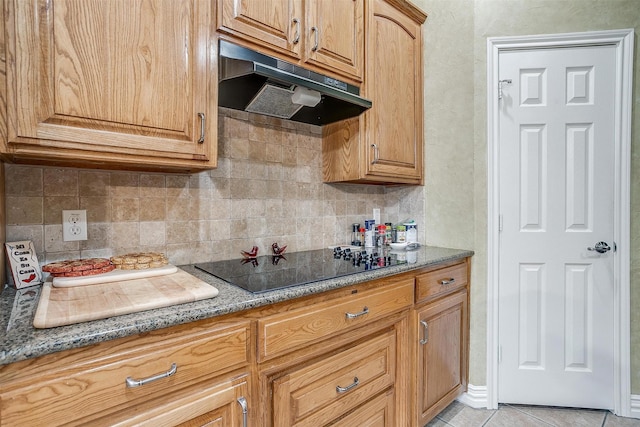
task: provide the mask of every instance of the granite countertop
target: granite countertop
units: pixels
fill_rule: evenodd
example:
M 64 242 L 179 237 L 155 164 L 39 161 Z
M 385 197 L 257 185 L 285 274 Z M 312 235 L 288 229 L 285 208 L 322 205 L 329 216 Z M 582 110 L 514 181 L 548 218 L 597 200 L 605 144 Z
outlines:
M 241 311 L 335 289 L 440 263 L 472 256 L 473 251 L 424 246 L 417 250 L 417 262 L 410 264 L 404 264 L 350 275 L 333 279 L 255 294 L 229 284 L 197 269 L 192 265 L 185 265 L 180 268 L 217 288 L 220 292 L 215 298 L 134 313 L 105 319 L 46 329 L 37 329 L 33 327 L 33 320 L 40 294 L 40 286 L 17 290 L 5 286 L 0 295 L 0 328 L 4 333 L 0 338 L 0 365 L 3 365 L 60 351 L 86 346 L 100 342 L 217 316 Z

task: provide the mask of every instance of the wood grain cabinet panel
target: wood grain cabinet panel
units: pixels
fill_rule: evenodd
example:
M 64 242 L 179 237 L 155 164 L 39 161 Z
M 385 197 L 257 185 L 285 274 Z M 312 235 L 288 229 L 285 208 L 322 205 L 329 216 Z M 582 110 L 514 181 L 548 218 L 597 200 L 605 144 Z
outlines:
M 135 169 L 195 170 L 215 167 L 217 155 L 217 49 L 210 23 L 214 16 L 215 0 L 137 0 L 126 2 L 91 0 L 41 0 L 35 1 L 5 0 L 7 35 L 7 84 L 8 140 L 1 145 L 3 157 L 10 161 L 39 162 L 86 167 L 121 167 Z
M 27 384 L 4 385 L 0 391 L 0 411 L 3 426 L 36 425 L 51 426 L 86 423 L 90 421 L 95 424 L 108 423 L 99 416 L 116 408 L 120 411 L 143 404 L 148 400 L 169 395 L 184 388 L 220 373 L 249 365 L 249 343 L 250 335 L 249 322 L 231 328 L 174 339 L 155 345 L 143 346 L 139 349 L 76 364 L 72 363 L 41 376 L 27 380 Z M 132 387 L 127 385 L 127 378 L 136 381 L 150 378 L 171 371 L 172 365 L 176 370 L 170 375 Z
M 285 60 L 312 70 L 334 76 L 339 79 L 347 79 L 357 84 L 362 81 L 364 64 L 364 0 L 345 0 L 337 1 L 313 0 L 222 0 L 218 12 L 218 31 L 228 36 L 228 40 L 234 40 L 267 54 L 274 54 Z
M 366 56 L 364 85 L 361 94 L 372 101 L 373 106 L 359 117 L 323 126 L 323 178 L 325 182 L 353 182 L 386 184 L 390 183 L 423 184 L 423 147 L 422 24 L 427 16 L 404 2 L 381 0 L 372 0 L 367 3 L 365 47 Z M 408 13 L 406 7 L 415 13 Z
M 174 394 L 160 404 L 153 402 L 149 409 L 141 405 L 134 410 L 109 416 L 108 425 L 115 427 L 135 426 L 146 427 L 168 426 L 191 427 L 245 427 L 250 424 L 244 420 L 248 411 L 248 400 L 249 392 L 248 375 L 245 374 L 236 378 L 211 383 L 203 383 L 195 389 L 190 389 L 189 393 Z
M 392 330 L 370 339 L 359 345 L 348 348 L 337 354 L 289 373 L 272 381 L 274 414 L 273 426 L 281 426 L 312 427 L 325 425 L 388 388 L 394 386 L 396 367 L 396 332 Z
M 300 24 L 303 14 L 301 0 L 220 0 L 218 14 L 218 30 L 231 35 L 239 39 L 256 43 L 265 48 L 274 50 L 291 58 L 294 62 L 301 58 Z
M 376 397 L 355 410 L 340 420 L 335 425 L 341 426 L 394 427 L 398 425 L 395 419 L 394 389 L 391 389 L 383 394 Z
M 328 301 L 270 316 L 258 320 L 258 354 L 260 362 L 300 348 L 304 346 L 360 326 L 374 320 L 411 306 L 413 298 L 414 278 L 408 278 L 390 286 L 354 294 L 336 301 Z
M 455 265 L 430 271 L 416 276 L 416 303 L 424 302 L 457 290 L 462 287 L 466 286 L 468 282 L 467 277 L 467 270 L 468 268 L 466 263 L 461 263 Z
M 468 301 L 466 288 L 459 292 L 436 301 L 417 310 L 418 333 L 415 342 L 417 346 L 417 382 L 416 405 L 419 426 L 425 425 L 467 388 L 468 353 Z

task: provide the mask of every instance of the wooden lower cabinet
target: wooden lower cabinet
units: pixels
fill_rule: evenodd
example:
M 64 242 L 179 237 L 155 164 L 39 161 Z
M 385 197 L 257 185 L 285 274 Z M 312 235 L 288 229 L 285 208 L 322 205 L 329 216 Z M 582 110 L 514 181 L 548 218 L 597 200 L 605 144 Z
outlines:
M 199 426 L 244 427 L 248 425 L 249 386 L 247 373 L 243 373 L 237 377 L 205 383 L 182 392 L 171 395 L 169 399 L 163 399 L 159 404 L 141 405 L 134 410 L 107 417 L 108 424 L 112 426 L 175 426 L 194 427 Z
M 332 426 L 337 426 L 352 427 L 356 426 L 361 427 L 393 427 L 398 425 L 395 420 L 394 389 L 389 389 L 388 391 L 374 398 L 346 416 L 335 422 Z
M 433 418 L 463 392 L 467 387 L 468 343 L 468 309 L 467 290 L 463 290 L 424 306 L 416 311 L 416 322 L 418 332 L 415 338 L 417 346 L 417 379 L 416 408 L 418 416 L 418 426 L 423 426 Z
M 241 397 L 250 402 L 250 377 L 247 372 L 252 359 L 250 322 L 246 321 L 209 321 L 183 325 L 142 335 L 104 342 L 90 347 L 51 354 L 38 358 L 0 367 L 0 422 L 1 426 L 120 425 L 180 425 L 195 417 L 225 414 L 233 420 L 239 419 L 240 406 L 235 401 Z M 225 425 L 242 426 L 242 422 L 234 423 Z
M 397 335 L 393 328 L 375 336 L 358 345 L 346 348 L 338 353 L 279 376 L 271 381 L 271 389 L 273 397 L 273 426 L 315 427 L 327 425 L 368 401 L 372 397 L 394 387 L 396 375 L 396 355 Z
M 254 309 L 43 356 L 0 367 L 0 426 L 114 425 L 119 426 L 215 426 L 236 427 L 367 426 L 422 427 L 466 389 L 468 374 L 468 290 L 469 260 L 459 260 Z

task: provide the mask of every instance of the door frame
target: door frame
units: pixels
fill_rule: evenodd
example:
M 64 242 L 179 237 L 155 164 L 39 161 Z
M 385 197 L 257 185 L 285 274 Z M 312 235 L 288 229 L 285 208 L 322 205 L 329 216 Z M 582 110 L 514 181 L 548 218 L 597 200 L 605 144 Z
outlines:
M 518 50 L 606 45 L 616 46 L 616 73 L 618 80 L 616 84 L 614 129 L 615 129 L 614 239 L 618 250 L 613 254 L 614 274 L 614 328 L 614 410 L 615 415 L 640 417 L 640 412 L 631 413 L 630 362 L 630 188 L 632 87 L 634 29 L 527 36 L 493 37 L 487 38 L 487 228 L 487 409 L 498 409 L 498 339 L 499 229 L 499 168 L 498 131 L 499 107 L 498 90 L 499 70 L 499 52 Z

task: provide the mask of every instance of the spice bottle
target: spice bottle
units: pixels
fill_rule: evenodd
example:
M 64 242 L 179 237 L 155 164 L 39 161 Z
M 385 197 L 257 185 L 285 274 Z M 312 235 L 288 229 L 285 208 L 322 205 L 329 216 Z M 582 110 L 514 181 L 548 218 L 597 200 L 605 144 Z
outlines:
M 392 223 L 387 222 L 386 224 L 385 222 L 385 245 L 388 246 L 392 241 Z
M 378 247 L 382 247 L 385 245 L 386 231 L 386 226 L 382 224 L 381 224 L 377 226 L 376 241 L 376 246 Z
M 397 231 L 396 242 L 399 243 L 405 243 L 406 241 L 406 226 L 404 225 L 398 225 L 397 227 Z

